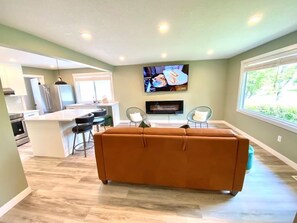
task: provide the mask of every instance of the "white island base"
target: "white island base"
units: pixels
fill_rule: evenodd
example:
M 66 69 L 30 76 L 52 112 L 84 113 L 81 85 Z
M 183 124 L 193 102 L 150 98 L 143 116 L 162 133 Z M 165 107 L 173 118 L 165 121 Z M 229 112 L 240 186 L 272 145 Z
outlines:
M 26 120 L 26 125 L 29 136 L 31 143 L 34 156 L 62 157 L 66 157 L 72 152 L 74 136 L 72 129 L 75 125 L 75 118 L 83 116 L 95 110 L 93 109 L 74 109 L 70 110 L 65 110 L 52 113 L 44 115 L 33 117 Z M 82 137 L 79 133 L 75 143 L 82 142 Z M 86 139 L 88 139 L 88 134 L 86 134 Z

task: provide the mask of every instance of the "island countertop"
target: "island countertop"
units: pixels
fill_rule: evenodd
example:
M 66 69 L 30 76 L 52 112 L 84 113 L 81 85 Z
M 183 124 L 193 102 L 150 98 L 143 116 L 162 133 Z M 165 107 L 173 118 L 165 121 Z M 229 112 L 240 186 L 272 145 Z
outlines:
M 27 118 L 25 121 L 27 122 L 34 121 L 71 121 L 75 120 L 75 118 L 81 117 L 90 113 L 97 110 L 98 109 L 69 109 L 71 110 L 66 109 L 68 110 L 63 110 L 55 112 L 37 116 Z

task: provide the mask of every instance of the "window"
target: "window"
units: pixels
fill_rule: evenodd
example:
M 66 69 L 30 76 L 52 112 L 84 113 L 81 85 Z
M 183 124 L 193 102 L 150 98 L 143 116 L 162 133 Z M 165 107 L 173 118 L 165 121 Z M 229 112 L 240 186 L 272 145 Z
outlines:
M 107 72 L 102 72 L 104 73 L 91 73 L 77 74 L 73 74 L 73 77 L 76 91 L 76 95 L 78 103 L 88 103 L 96 101 L 100 101 L 104 98 L 108 98 L 108 101 L 113 101 L 114 99 L 113 93 L 112 78 L 112 74 Z
M 238 111 L 293 131 L 297 133 L 297 44 L 270 53 L 246 60 L 241 62 L 241 84 L 238 107 Z

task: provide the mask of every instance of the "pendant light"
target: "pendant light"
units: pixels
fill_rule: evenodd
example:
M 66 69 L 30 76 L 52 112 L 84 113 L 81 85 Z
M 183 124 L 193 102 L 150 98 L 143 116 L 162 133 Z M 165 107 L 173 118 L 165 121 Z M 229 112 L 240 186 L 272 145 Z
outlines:
M 56 59 L 57 68 L 58 76 L 58 80 L 54 83 L 57 84 L 68 84 L 64 81 L 63 81 L 60 75 L 59 64 L 58 63 L 58 59 Z

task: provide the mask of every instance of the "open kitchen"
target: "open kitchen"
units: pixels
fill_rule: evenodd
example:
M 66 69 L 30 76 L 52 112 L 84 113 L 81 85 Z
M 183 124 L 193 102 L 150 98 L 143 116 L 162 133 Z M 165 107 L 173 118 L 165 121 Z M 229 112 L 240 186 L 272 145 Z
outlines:
M 71 129 L 75 124 L 75 118 L 83 116 L 99 108 L 103 108 L 107 111 L 106 115 L 110 121 L 109 125 L 118 125 L 120 121 L 119 108 L 119 103 L 114 101 L 112 89 L 111 73 L 105 72 L 91 68 L 84 64 L 62 59 L 57 59 L 3 47 L 0 47 L 0 77 L 10 121 L 15 139 L 16 145 L 20 146 L 30 142 L 34 155 L 40 156 L 64 157 L 69 155 L 72 149 L 73 135 Z M 110 86 L 105 86 L 107 81 Z M 100 87 L 105 84 L 104 89 Z M 49 138 L 56 135 L 56 138 Z M 83 140 L 79 136 L 78 140 Z M 47 136 L 43 132 L 47 132 Z M 56 151 L 52 150 L 56 147 Z

